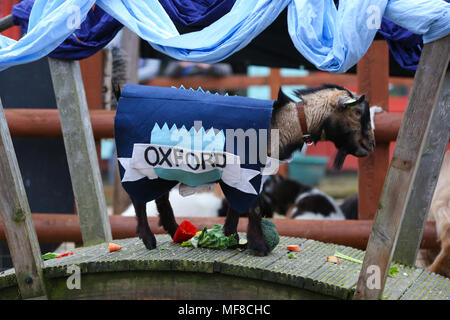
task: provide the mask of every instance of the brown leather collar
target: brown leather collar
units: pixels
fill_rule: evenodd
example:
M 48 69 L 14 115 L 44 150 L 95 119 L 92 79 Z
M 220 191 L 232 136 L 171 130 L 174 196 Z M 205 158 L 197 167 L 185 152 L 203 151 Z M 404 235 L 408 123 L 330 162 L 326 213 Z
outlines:
M 301 128 L 303 134 L 303 138 L 304 142 L 308 143 L 312 143 L 311 135 L 308 132 L 306 118 L 302 101 L 299 101 L 297 104 L 298 115 Z

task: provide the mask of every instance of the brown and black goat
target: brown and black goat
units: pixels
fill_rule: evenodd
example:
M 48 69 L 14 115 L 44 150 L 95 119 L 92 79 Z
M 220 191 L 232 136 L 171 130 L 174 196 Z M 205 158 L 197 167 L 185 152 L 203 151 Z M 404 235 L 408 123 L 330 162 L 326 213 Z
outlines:
M 347 153 L 362 158 L 374 149 L 374 134 L 371 126 L 369 105 L 364 96 L 357 96 L 345 88 L 334 85 L 325 85 L 321 87 L 296 91 L 296 95 L 302 100 L 305 123 L 309 134 L 308 141 L 315 143 L 324 140 L 332 141 L 339 151 L 334 166 L 341 166 Z M 306 141 L 303 133 L 307 129 L 302 127 L 298 112 L 298 105 L 288 97 L 280 89 L 278 99 L 274 102 L 271 123 L 271 129 L 279 129 L 279 148 L 278 152 L 280 160 L 288 159 L 294 151 L 301 148 Z M 264 239 L 261 224 L 261 216 L 257 210 L 250 210 L 249 215 L 249 220 L 247 236 L 249 247 L 259 255 L 266 255 L 269 251 Z M 169 192 L 155 200 L 160 217 L 160 225 L 173 237 L 178 228 L 169 199 Z M 146 214 L 146 204 L 133 202 L 138 222 L 137 233 L 148 249 L 156 248 L 156 240 L 149 227 Z M 224 231 L 226 235 L 237 235 L 237 227 L 240 214 L 229 207 L 226 217 Z

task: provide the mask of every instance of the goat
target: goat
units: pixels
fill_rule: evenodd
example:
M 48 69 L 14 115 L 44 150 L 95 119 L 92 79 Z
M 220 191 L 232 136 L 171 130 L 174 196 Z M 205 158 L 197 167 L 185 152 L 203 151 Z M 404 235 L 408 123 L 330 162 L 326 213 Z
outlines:
M 303 101 L 303 109 L 298 108 L 297 104 L 287 96 L 280 89 L 277 100 L 273 103 L 273 107 L 269 131 L 279 129 L 279 150 L 268 150 L 268 155 L 278 154 L 280 160 L 288 159 L 294 151 L 301 148 L 305 142 L 315 143 L 322 140 L 332 141 L 339 151 L 335 163 L 338 168 L 348 153 L 360 157 L 367 156 L 374 148 L 374 136 L 370 121 L 369 105 L 364 95 L 358 96 L 343 87 L 327 84 L 320 87 L 295 91 L 296 95 Z M 262 232 L 260 210 L 250 210 L 247 236 L 249 247 L 258 255 L 267 255 L 269 251 Z M 149 227 L 146 212 L 146 204 L 132 199 L 138 222 L 137 233 L 148 250 L 156 247 L 156 239 Z M 169 191 L 154 200 L 160 216 L 160 225 L 173 237 L 178 227 L 169 199 Z M 240 213 L 231 207 L 227 211 L 224 227 L 225 236 L 233 235 L 237 238 L 237 227 Z M 303 122 L 299 115 L 302 109 L 304 113 Z M 269 146 L 271 146 L 273 137 L 269 134 Z
M 437 254 L 431 250 L 421 250 L 420 255 L 422 259 L 426 260 L 426 264 L 429 264 L 428 269 L 433 272 L 438 273 L 447 277 L 450 277 L 450 151 L 447 151 L 444 157 L 440 173 L 428 214 L 428 220 L 436 222 L 437 236 L 441 246 L 440 250 Z

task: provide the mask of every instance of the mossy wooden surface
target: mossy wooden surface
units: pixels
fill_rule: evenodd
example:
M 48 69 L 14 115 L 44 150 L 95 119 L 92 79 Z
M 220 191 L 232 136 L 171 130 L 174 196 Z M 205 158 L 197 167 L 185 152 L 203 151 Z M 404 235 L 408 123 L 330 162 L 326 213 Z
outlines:
M 218 250 L 182 247 L 178 244 L 174 244 L 168 235 L 157 235 L 158 247 L 153 250 L 146 250 L 140 239 L 134 238 L 113 241 L 123 246 L 120 251 L 109 253 L 107 244 L 74 249 L 74 255 L 46 261 L 43 271 L 49 298 L 56 299 L 216 299 L 321 299 L 329 298 L 351 299 L 361 268 L 360 264 L 343 260 L 340 264 L 326 263 L 326 257 L 333 254 L 335 250 L 358 259 L 363 259 L 364 252 L 353 248 L 304 239 L 287 237 L 281 237 L 280 243 L 271 254 L 265 257 L 254 256 L 250 250 Z M 388 277 L 383 299 L 450 299 L 450 279 L 436 275 L 424 270 L 398 264 L 400 272 L 394 277 Z M 11 269 L 0 274 L 0 299 L 19 299 L 15 271 Z M 81 289 L 68 290 L 66 284 L 68 276 L 67 266 L 78 265 L 81 271 Z M 300 244 L 300 251 L 295 253 L 296 259 L 289 259 L 289 252 L 285 249 L 287 244 Z

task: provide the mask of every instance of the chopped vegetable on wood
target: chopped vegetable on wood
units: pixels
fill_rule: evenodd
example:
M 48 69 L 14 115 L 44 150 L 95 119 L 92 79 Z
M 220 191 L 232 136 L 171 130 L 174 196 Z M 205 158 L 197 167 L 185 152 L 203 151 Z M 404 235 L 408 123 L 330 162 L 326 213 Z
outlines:
M 61 258 L 66 256 L 73 255 L 73 252 L 69 252 L 61 254 L 50 252 L 49 252 L 41 256 L 44 261 L 56 258 Z
M 341 263 L 340 262 L 339 258 L 335 256 L 328 256 L 326 261 L 329 262 L 337 264 Z
M 278 244 L 280 240 L 279 235 L 276 229 L 276 225 L 271 221 L 267 219 L 262 219 L 261 222 L 262 229 L 265 241 L 269 248 L 269 251 L 272 251 Z
M 363 262 L 362 260 L 356 259 L 341 253 L 337 251 L 335 251 L 335 256 L 336 256 L 342 259 L 357 263 L 362 264 Z M 394 276 L 399 273 L 399 271 L 398 267 L 394 266 L 391 266 L 389 269 L 389 276 Z
M 192 238 L 196 235 L 197 231 L 196 227 L 190 222 L 188 221 L 183 221 L 179 226 L 177 229 L 173 238 L 173 242 L 176 243 L 181 243 L 185 241 L 187 241 Z
M 73 252 L 69 252 L 67 253 L 61 254 L 56 257 L 57 258 L 61 258 L 69 255 L 73 255 Z
M 300 247 L 297 245 L 287 245 L 287 250 L 296 252 L 300 251 Z
M 42 254 L 42 258 L 44 261 L 56 258 L 58 255 L 57 253 L 49 252 L 47 253 L 43 255 Z
M 243 249 L 247 248 L 248 241 L 246 240 L 248 239 L 239 239 L 239 243 L 238 244 L 239 248 Z
M 182 242 L 182 247 L 201 247 L 215 249 L 223 249 L 237 245 L 238 243 L 234 235 L 226 236 L 223 231 L 223 226 L 219 224 L 215 224 L 211 229 L 204 228 L 201 233 L 195 236 L 191 240 Z
M 119 251 L 121 248 L 121 246 L 117 244 L 113 243 L 110 242 L 109 245 L 109 251 L 110 253 L 115 251 Z

